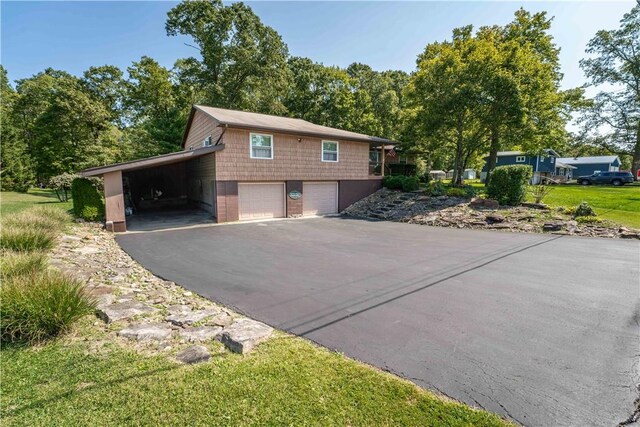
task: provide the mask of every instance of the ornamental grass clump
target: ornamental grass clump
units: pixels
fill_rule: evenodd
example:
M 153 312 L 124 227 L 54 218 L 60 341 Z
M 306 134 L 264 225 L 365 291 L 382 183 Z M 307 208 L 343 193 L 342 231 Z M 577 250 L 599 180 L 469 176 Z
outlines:
M 47 258 L 44 252 L 25 252 L 3 251 L 0 254 L 0 287 L 2 281 L 21 275 L 36 273 L 44 271 L 47 267 Z
M 34 227 L 18 224 L 12 224 L 4 225 L 0 226 L 0 249 L 7 250 L 25 252 L 50 250 L 54 247 L 57 236 L 57 233 L 51 230 L 42 228 Z
M 0 287 L 0 299 L 2 303 L 2 309 L 0 313 L 0 335 L 2 343 L 25 343 L 32 344 L 53 338 L 66 331 L 73 322 L 95 310 L 95 300 L 86 293 L 81 282 L 55 270 L 46 270 L 40 272 L 36 272 L 15 276 L 3 281 Z

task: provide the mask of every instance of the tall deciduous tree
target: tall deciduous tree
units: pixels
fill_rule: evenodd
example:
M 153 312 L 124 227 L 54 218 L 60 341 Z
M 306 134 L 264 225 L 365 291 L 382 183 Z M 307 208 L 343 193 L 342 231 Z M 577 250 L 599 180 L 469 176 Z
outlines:
M 599 140 L 613 152 L 632 155 L 632 170 L 636 178 L 640 167 L 640 5 L 636 5 L 630 12 L 624 15 L 619 29 L 598 31 L 587 47 L 587 51 L 592 57 L 581 60 L 580 65 L 593 86 L 605 86 L 605 90 L 601 91 L 594 99 L 593 105 L 586 118 L 587 129 L 596 134 L 594 138 Z
M 221 0 L 182 2 L 169 11 L 166 26 L 167 35 L 174 36 L 179 34 L 189 36 L 193 39 L 202 59 L 189 58 L 191 66 L 189 70 L 194 80 L 199 82 L 205 93 L 204 102 L 214 106 L 279 114 L 285 112 L 282 102 L 282 97 L 285 92 L 290 78 L 287 65 L 288 49 L 277 32 L 272 28 L 263 24 L 255 13 L 247 6 L 240 2 L 224 6 Z

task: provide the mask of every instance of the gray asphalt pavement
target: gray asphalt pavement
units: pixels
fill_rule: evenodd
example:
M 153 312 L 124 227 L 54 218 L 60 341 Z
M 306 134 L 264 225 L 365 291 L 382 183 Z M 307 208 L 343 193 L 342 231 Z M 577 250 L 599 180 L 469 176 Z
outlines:
M 339 218 L 314 218 L 120 235 L 116 239 L 127 252 L 157 275 L 276 327 L 301 335 L 332 349 L 408 378 L 417 384 L 478 407 L 499 413 L 527 426 L 614 426 L 632 413 L 638 375 L 640 304 L 640 242 L 634 241 L 449 229 L 385 222 L 372 222 Z

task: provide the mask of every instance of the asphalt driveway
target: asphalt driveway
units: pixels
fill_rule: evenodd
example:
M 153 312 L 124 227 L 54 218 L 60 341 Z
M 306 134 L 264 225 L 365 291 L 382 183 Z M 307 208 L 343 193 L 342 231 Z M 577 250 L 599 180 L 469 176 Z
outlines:
M 532 426 L 616 425 L 632 413 L 638 378 L 640 287 L 640 242 L 634 241 L 449 229 L 385 222 L 373 222 L 336 218 L 316 218 L 119 235 L 116 240 L 132 256 L 156 274 L 271 325 L 306 337 L 328 347 L 405 377 L 419 385 Z

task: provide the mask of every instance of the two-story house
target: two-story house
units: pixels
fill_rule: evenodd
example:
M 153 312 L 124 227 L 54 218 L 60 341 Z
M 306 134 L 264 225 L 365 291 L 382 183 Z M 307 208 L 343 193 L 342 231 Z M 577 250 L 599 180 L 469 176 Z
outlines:
M 217 222 L 314 215 L 336 213 L 381 188 L 381 177 L 370 171 L 370 153 L 372 148 L 392 144 L 390 140 L 318 125 L 299 119 L 223 109 L 197 105 L 193 107 L 187 123 L 182 142 L 183 151 L 122 163 L 88 169 L 82 172 L 83 176 L 103 176 L 104 182 L 107 227 L 115 231 L 126 231 L 127 217 L 141 212 L 169 210 L 189 206 L 204 210 Z
M 551 149 L 545 149 L 539 154 L 530 154 L 520 151 L 505 151 L 497 153 L 496 166 L 515 165 L 530 165 L 533 171 L 533 175 L 531 181 L 532 184 L 537 184 L 541 182 L 546 178 L 550 178 L 556 180 L 562 180 L 569 175 L 572 168 L 572 166 L 556 162 L 560 154 Z M 485 164 L 481 172 L 481 181 L 486 180 L 488 168 L 488 157 L 485 157 Z

